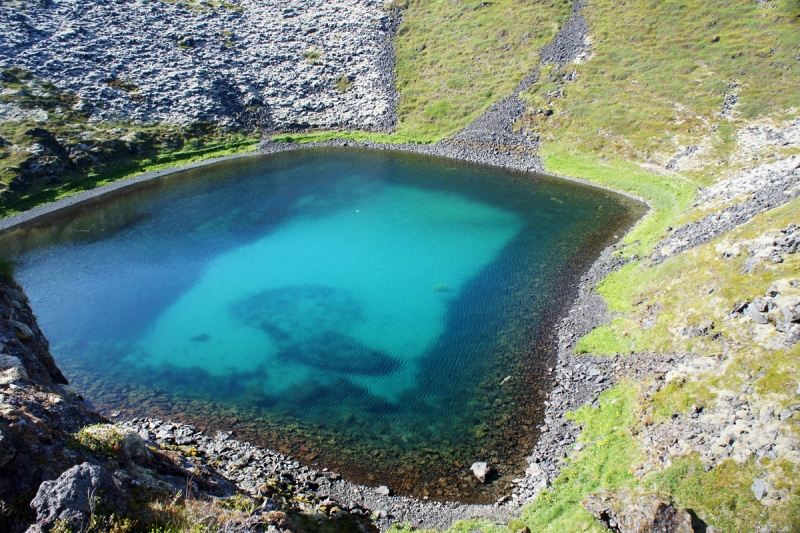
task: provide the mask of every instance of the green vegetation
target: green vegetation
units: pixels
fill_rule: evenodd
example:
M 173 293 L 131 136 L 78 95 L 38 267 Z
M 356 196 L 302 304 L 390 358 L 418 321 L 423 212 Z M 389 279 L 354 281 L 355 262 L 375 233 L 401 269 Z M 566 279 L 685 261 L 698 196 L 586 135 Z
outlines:
M 335 84 L 338 91 L 342 93 L 346 92 L 352 87 L 353 83 L 350 78 L 346 75 L 342 75 L 336 80 Z
M 755 218 L 749 223 L 710 243 L 678 255 L 655 267 L 646 267 L 637 261 L 610 275 L 600 283 L 597 289 L 617 316 L 609 327 L 595 329 L 590 335 L 581 340 L 581 346 L 614 346 L 621 341 L 633 344 L 637 350 L 714 352 L 722 349 L 724 342 L 741 341 L 742 337 L 736 326 L 725 318 L 737 301 L 763 296 L 768 287 L 778 280 L 796 277 L 800 267 L 800 256 L 796 254 L 786 256 L 783 262 L 750 272 L 744 272 L 744 262 L 748 255 L 746 249 L 741 256 L 723 259 L 715 246 L 722 241 L 734 242 L 755 238 L 768 232 L 777 233 L 780 229 L 800 219 L 800 201 L 796 200 Z M 705 321 L 711 321 L 716 338 L 688 338 L 674 333 L 687 326 L 697 325 Z M 641 328 L 642 320 L 655 312 L 657 316 L 650 328 Z M 615 353 L 616 350 L 601 350 L 592 353 Z
M 14 262 L 6 259 L 0 259 L 0 280 L 7 283 L 14 282 L 13 271 L 14 273 Z
M 729 459 L 716 468 L 707 472 L 699 460 L 692 458 L 682 458 L 662 473 L 645 478 L 642 483 L 650 488 L 671 494 L 679 504 L 691 509 L 702 510 L 705 517 L 721 531 L 748 531 L 750 525 L 761 521 L 764 507 L 752 497 L 752 492 L 749 487 L 761 471 L 753 461 L 742 466 Z M 789 526 L 793 518 L 786 516 L 790 520 L 780 522 L 784 526 Z
M 541 152 L 547 171 L 559 175 L 577 177 L 620 191 L 632 194 L 649 202 L 653 211 L 644 219 L 638 223 L 635 229 L 625 236 L 626 255 L 636 254 L 641 255 L 647 254 L 663 236 L 667 226 L 671 225 L 689 205 L 696 193 L 696 186 L 681 177 L 657 176 L 634 163 L 619 157 L 610 158 L 601 154 L 583 153 L 564 144 L 545 144 Z
M 567 19 L 572 2 L 568 0 L 497 0 L 490 2 L 475 0 L 409 0 L 404 3 L 403 22 L 395 39 L 397 84 L 401 97 L 398 109 L 399 119 L 397 134 L 402 137 L 415 139 L 419 142 L 430 142 L 455 133 L 473 120 L 497 99 L 507 96 L 538 62 L 539 49 L 552 39 L 561 24 Z
M 109 79 L 105 82 L 110 86 L 124 91 L 130 93 L 134 93 L 139 91 L 139 87 L 132 83 L 126 80 L 114 78 Z
M 105 424 L 96 424 L 98 425 L 88 426 L 83 428 L 73 436 L 71 441 L 73 445 L 84 448 L 91 453 L 106 458 L 113 458 L 120 453 L 124 442 L 124 437 L 113 426 Z
M 160 0 L 165 2 L 178 5 L 190 11 L 193 11 L 199 13 L 205 13 L 212 10 L 221 9 L 242 13 L 246 10 L 244 7 L 238 4 L 227 2 L 223 0 Z
M 303 51 L 303 55 L 309 64 L 315 64 L 322 58 L 323 54 L 321 49 L 317 47 L 313 47 Z
M 580 503 L 583 497 L 601 488 L 616 488 L 633 485 L 635 480 L 630 471 L 630 466 L 640 456 L 639 443 L 630 435 L 630 427 L 634 420 L 632 412 L 636 399 L 636 387 L 629 383 L 623 383 L 601 395 L 599 408 L 593 409 L 586 405 L 571 415 L 571 419 L 584 428 L 579 441 L 587 447 L 573 456 L 564 467 L 551 488 L 542 492 L 536 501 L 523 509 L 522 522 L 534 532 L 603 531 L 602 527 Z M 519 529 L 518 524 L 509 524 L 510 529 Z
M 9 216 L 43 204 L 50 203 L 79 192 L 92 189 L 116 181 L 135 176 L 145 172 L 171 168 L 199 161 L 243 153 L 252 151 L 257 140 L 242 135 L 243 140 L 236 142 L 213 144 L 200 149 L 160 153 L 156 152 L 151 158 L 132 158 L 108 165 L 98 173 L 88 173 L 84 178 L 58 185 L 49 186 L 0 204 L 0 216 Z
M 274 142 L 302 143 L 323 142 L 335 139 L 340 139 L 356 141 L 358 142 L 369 141 L 393 144 L 404 143 L 418 143 L 419 139 L 413 136 L 408 136 L 398 133 L 376 133 L 356 131 L 324 131 L 319 132 L 296 134 L 280 134 L 270 137 Z

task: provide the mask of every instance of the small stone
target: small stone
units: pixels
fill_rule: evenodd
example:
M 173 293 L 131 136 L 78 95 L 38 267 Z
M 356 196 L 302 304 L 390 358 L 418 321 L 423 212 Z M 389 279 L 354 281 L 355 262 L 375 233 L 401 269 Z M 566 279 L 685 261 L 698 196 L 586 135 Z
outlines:
M 391 491 L 388 486 L 383 485 L 378 487 L 373 491 L 377 494 L 383 496 L 389 496 L 391 495 Z
M 732 314 L 740 313 L 741 312 L 748 306 L 749 302 L 747 300 L 744 300 L 736 302 L 732 309 Z

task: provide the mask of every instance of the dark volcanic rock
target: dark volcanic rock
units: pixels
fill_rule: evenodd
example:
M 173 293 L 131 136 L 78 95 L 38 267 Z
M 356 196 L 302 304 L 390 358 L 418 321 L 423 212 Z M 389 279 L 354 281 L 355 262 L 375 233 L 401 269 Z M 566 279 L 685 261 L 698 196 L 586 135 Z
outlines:
M 73 467 L 65 472 L 56 480 L 42 483 L 30 506 L 36 511 L 36 524 L 29 529 L 27 533 L 49 532 L 56 522 L 60 522 L 76 531 L 81 531 L 88 526 L 92 516 L 100 506 L 112 509 L 115 514 L 124 514 L 130 506 L 131 498 L 130 494 L 123 491 L 119 481 L 115 479 L 111 472 L 100 466 L 85 463 Z

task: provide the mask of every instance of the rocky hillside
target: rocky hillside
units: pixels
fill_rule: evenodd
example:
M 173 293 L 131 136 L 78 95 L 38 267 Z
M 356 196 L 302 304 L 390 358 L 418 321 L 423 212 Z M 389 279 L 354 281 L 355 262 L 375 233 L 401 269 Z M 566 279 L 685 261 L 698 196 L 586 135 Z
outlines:
M 77 97 L 74 107 L 88 110 L 92 122 L 163 122 L 180 125 L 201 121 L 227 126 L 251 126 L 269 130 L 308 127 L 357 127 L 361 129 L 390 129 L 394 124 L 393 54 L 389 43 L 396 21 L 380 2 L 361 0 L 294 2 L 227 1 L 175 3 L 157 1 L 127 2 L 87 2 L 60 0 L 56 2 L 5 3 L 0 10 L 0 69 L 19 68 Z M 47 120 L 46 111 L 28 109 L 8 101 L 0 109 L 6 118 Z
M 253 148 L 260 139 L 263 151 L 295 149 L 310 141 L 398 148 L 580 178 L 648 201 L 652 211 L 587 273 L 559 332 L 559 350 L 539 444 L 527 458 L 530 466 L 502 505 L 479 508 L 429 506 L 352 486 L 328 473 L 297 470 L 290 458 L 167 422 L 139 419 L 113 429 L 83 407 L 54 365 L 24 297 L 8 280 L 2 285 L 3 379 L 0 498 L 5 529 L 50 528 L 60 519 L 76 530 L 158 527 L 160 532 L 190 530 L 202 521 L 208 529 L 299 528 L 450 527 L 453 532 L 586 531 L 796 531 L 800 525 L 800 253 L 800 4 L 795 0 L 628 1 L 424 0 L 309 2 L 116 2 L 54 0 L 47 2 L 3 2 L 0 6 L 0 149 L 1 213 L 8 214 L 140 171 Z M 99 509 L 88 496 L 70 507 L 54 496 L 101 485 L 115 498 L 114 509 Z M 140 494 L 144 483 L 150 496 L 130 502 L 125 495 Z
M 390 40 L 400 20 L 398 13 L 370 0 L 349 0 L 334 2 L 249 1 L 217 2 L 85 2 L 62 0 L 54 2 L 3 2 L 0 9 L 0 211 L 19 210 L 83 188 L 162 165 L 250 148 L 264 132 L 316 129 L 351 128 L 386 131 L 395 127 L 394 56 Z

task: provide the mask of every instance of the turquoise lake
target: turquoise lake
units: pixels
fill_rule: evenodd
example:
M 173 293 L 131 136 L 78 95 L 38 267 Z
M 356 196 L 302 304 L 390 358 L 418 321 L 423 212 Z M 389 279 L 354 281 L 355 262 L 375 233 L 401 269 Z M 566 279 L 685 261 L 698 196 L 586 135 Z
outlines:
M 349 148 L 317 148 L 264 156 L 235 159 L 155 180 L 0 235 L 0 253 L 16 262 L 15 277 L 25 289 L 59 366 L 89 401 L 108 416 L 155 416 L 192 423 L 208 431 L 233 430 L 236 436 L 278 449 L 319 468 L 326 466 L 369 485 L 387 484 L 396 492 L 443 500 L 492 501 L 521 470 L 535 441 L 554 356 L 553 327 L 574 295 L 575 282 L 599 252 L 643 214 L 643 206 L 625 197 L 568 181 L 406 153 Z M 499 480 L 483 487 L 470 477 L 469 464 L 487 459 L 497 466 Z

